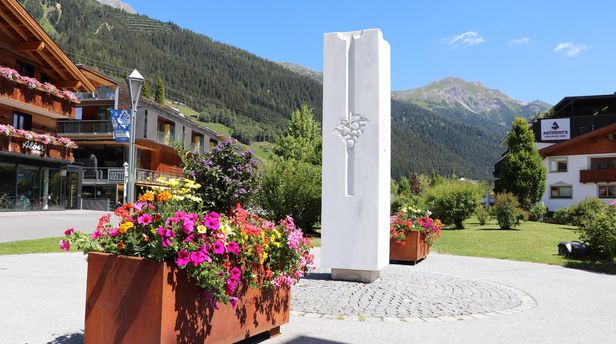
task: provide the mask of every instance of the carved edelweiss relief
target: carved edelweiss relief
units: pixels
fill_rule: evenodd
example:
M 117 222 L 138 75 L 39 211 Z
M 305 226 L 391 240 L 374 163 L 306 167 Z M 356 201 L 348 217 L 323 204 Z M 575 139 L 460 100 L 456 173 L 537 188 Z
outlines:
M 369 120 L 358 114 L 349 113 L 349 116 L 341 118 L 339 124 L 335 127 L 334 132 L 338 134 L 349 149 L 353 148 L 358 140 L 363 134 L 365 129 L 364 128 Z

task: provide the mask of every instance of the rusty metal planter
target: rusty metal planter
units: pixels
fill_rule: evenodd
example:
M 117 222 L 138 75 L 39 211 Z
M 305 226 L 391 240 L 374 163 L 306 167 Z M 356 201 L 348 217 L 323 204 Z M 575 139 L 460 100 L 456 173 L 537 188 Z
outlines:
M 414 264 L 426 258 L 430 250 L 430 245 L 426 243 L 425 239 L 421 233 L 417 231 L 411 231 L 406 234 L 406 238 L 404 242 L 398 243 L 394 240 L 390 240 L 390 261 L 395 262 L 404 262 Z
M 189 279 L 184 270 L 180 270 L 168 263 L 161 263 L 137 257 L 118 256 L 101 253 L 90 253 L 88 259 L 88 271 L 86 301 L 85 334 L 84 343 L 231 343 L 265 332 L 275 335 L 279 333 L 281 325 L 288 322 L 290 306 L 290 289 L 284 288 L 274 290 L 249 288 L 245 285 L 241 287 L 237 307 L 220 303 L 216 310 L 204 299 L 199 296 L 199 289 Z

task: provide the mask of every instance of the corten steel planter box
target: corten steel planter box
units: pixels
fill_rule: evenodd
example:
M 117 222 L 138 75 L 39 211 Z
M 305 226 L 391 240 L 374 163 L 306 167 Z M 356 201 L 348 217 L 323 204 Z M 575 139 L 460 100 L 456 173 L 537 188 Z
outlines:
M 219 302 L 218 309 L 213 309 L 207 301 L 199 296 L 199 289 L 189 279 L 184 270 L 180 270 L 168 263 L 161 263 L 136 257 L 118 256 L 101 253 L 90 253 L 88 259 L 88 270 L 84 343 L 98 344 L 113 343 L 232 343 L 265 332 L 275 335 L 280 333 L 280 326 L 288 322 L 290 306 L 290 290 L 286 288 L 276 289 L 253 289 L 243 285 L 240 290 L 239 301 L 236 308 Z
M 424 237 L 419 231 L 411 231 L 406 234 L 406 238 L 404 242 L 398 243 L 394 240 L 390 239 L 390 261 L 406 262 L 414 264 L 426 258 L 430 250 L 430 245 L 425 242 Z

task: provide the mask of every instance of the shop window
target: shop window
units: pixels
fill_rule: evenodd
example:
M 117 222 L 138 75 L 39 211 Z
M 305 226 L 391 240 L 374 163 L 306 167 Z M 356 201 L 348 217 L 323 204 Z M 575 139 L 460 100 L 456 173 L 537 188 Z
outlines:
M 32 130 L 32 117 L 33 116 L 16 112 L 13 115 L 13 125 L 16 129 L 31 130 Z
M 572 198 L 572 186 L 558 185 L 560 186 L 551 186 L 550 189 L 551 198 L 561 198 L 568 199 Z
M 601 198 L 616 198 L 616 184 L 611 184 L 613 185 L 599 185 L 598 188 L 598 197 Z

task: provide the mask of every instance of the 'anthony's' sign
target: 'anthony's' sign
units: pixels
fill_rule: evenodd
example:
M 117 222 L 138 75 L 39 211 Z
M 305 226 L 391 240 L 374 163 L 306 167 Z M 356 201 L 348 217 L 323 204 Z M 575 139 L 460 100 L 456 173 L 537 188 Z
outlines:
M 541 141 L 570 140 L 570 118 L 559 118 L 557 119 L 545 119 L 541 120 Z

